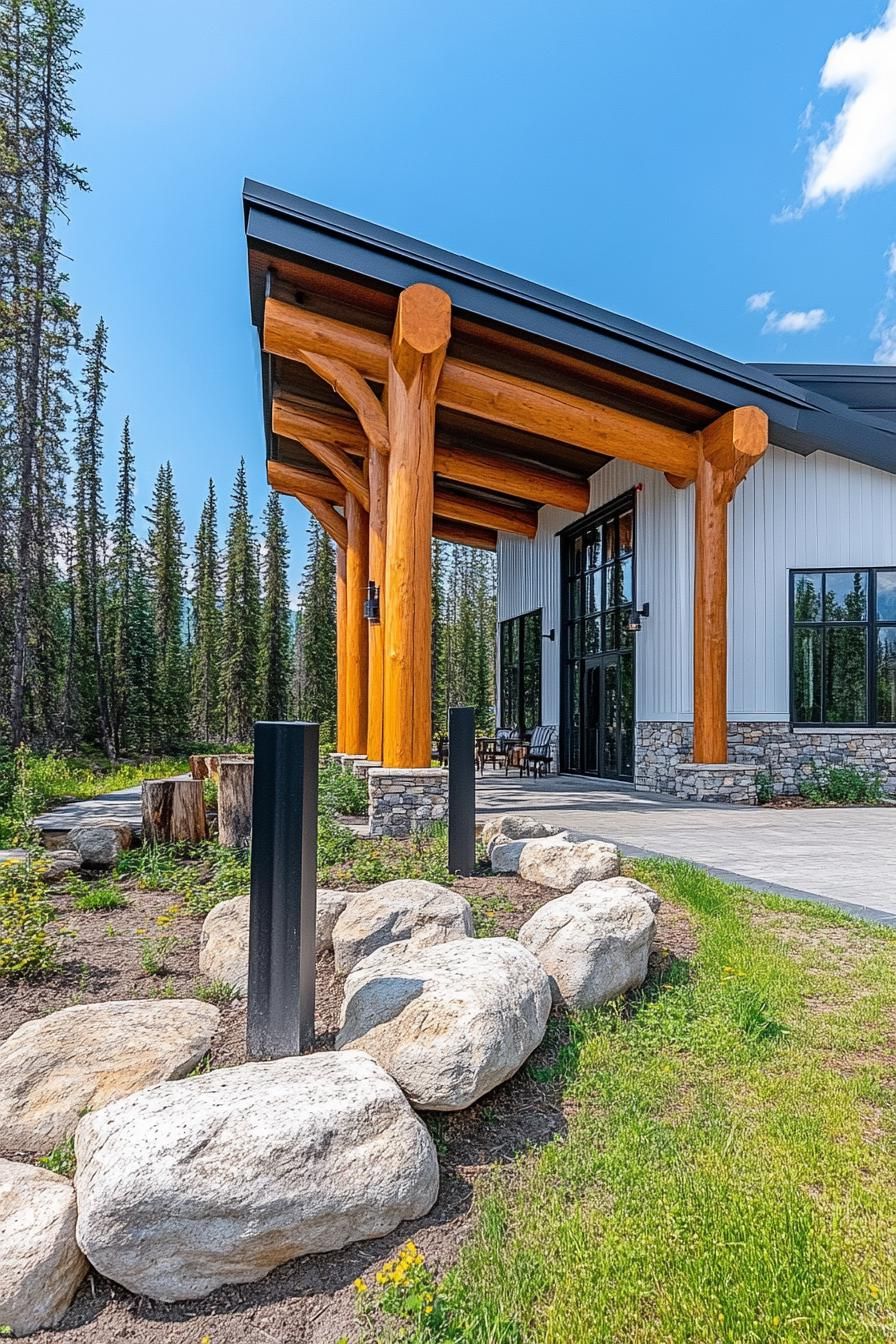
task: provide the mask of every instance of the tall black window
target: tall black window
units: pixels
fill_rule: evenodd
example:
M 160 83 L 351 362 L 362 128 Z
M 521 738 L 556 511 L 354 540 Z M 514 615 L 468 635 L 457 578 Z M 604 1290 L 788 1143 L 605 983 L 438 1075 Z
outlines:
M 503 727 L 516 729 L 521 733 L 528 733 L 541 722 L 541 676 L 542 628 L 541 609 L 502 622 L 500 628 L 501 706 L 501 723 Z
M 867 569 L 792 571 L 791 577 L 791 641 L 792 719 L 793 723 L 845 726 L 896 725 L 896 569 Z

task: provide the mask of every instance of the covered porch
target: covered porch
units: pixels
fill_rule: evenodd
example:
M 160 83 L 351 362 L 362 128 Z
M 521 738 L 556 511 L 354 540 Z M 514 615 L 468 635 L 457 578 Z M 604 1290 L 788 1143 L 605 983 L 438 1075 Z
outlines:
M 693 347 L 659 348 L 648 330 L 583 304 L 257 184 L 246 184 L 245 202 L 252 314 L 260 339 L 269 478 L 272 487 L 301 501 L 335 542 L 337 558 L 338 750 L 375 774 L 380 791 L 393 787 L 385 772 L 410 775 L 424 792 L 431 783 L 430 553 L 432 537 L 494 550 L 499 532 L 534 538 L 540 506 L 551 505 L 581 515 L 588 509 L 589 478 L 614 457 L 660 473 L 675 490 L 694 489 L 694 766 L 710 773 L 727 763 L 728 511 L 734 492 L 768 445 L 768 388 L 744 386 L 724 360 L 709 375 Z

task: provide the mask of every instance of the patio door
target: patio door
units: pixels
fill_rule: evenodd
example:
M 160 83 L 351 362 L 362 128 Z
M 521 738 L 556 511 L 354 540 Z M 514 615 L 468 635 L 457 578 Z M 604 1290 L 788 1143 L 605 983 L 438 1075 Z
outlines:
M 564 594 L 564 686 L 562 748 L 563 770 L 622 781 L 634 778 L 634 635 L 629 629 L 634 593 L 634 497 L 630 494 L 569 530 L 563 538 Z

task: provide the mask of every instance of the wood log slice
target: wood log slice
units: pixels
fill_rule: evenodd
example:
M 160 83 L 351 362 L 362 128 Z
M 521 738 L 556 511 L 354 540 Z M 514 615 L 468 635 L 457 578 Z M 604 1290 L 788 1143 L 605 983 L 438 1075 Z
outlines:
M 251 842 L 252 820 L 252 799 L 254 768 L 253 759 L 248 757 L 222 757 L 219 764 L 218 787 L 218 837 L 220 845 L 232 848 L 247 848 Z
M 207 839 L 207 827 L 202 780 L 169 778 L 156 780 L 144 780 L 142 786 L 142 811 L 144 844 L 156 844 L 182 842 L 194 843 Z

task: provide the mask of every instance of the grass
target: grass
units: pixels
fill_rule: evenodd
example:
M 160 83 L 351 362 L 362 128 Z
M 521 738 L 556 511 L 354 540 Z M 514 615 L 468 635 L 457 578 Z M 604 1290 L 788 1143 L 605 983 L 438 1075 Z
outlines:
M 112 881 L 104 879 L 89 882 L 79 876 L 70 876 L 67 882 L 67 890 L 73 898 L 73 907 L 81 911 L 105 911 L 126 908 L 129 903 L 127 899 Z
M 424 830 L 417 831 L 405 840 L 385 838 L 375 840 L 358 837 L 321 813 L 318 836 L 318 884 L 327 887 L 346 887 L 356 885 L 374 885 L 405 878 L 417 878 L 449 886 L 454 879 L 447 866 L 447 826 L 443 823 L 436 823 Z
M 145 846 L 122 852 L 115 870 L 120 878 L 134 878 L 139 889 L 172 892 L 180 898 L 180 907 L 188 914 L 202 917 L 215 905 L 226 899 L 243 894 L 249 890 L 249 852 L 219 847 L 214 841 L 196 845 L 171 845 Z
M 896 1018 L 896 935 L 830 910 L 736 889 L 682 863 L 644 862 L 633 871 L 690 914 L 699 947 L 690 963 L 666 958 L 661 975 L 632 1000 L 571 1019 L 569 1041 L 554 1070 L 566 1093 L 567 1133 L 480 1186 L 477 1230 L 441 1289 L 471 1344 L 517 1341 L 536 1344 L 762 1344 L 766 1341 L 884 1341 L 896 1334 L 896 1103 L 892 1086 L 892 1055 Z M 412 1333 L 407 1339 L 454 1339 L 447 1324 L 442 1333 Z
M 76 1165 L 74 1138 L 70 1137 L 61 1142 L 47 1155 L 38 1159 L 36 1165 L 56 1174 L 71 1178 L 74 1174 Z

